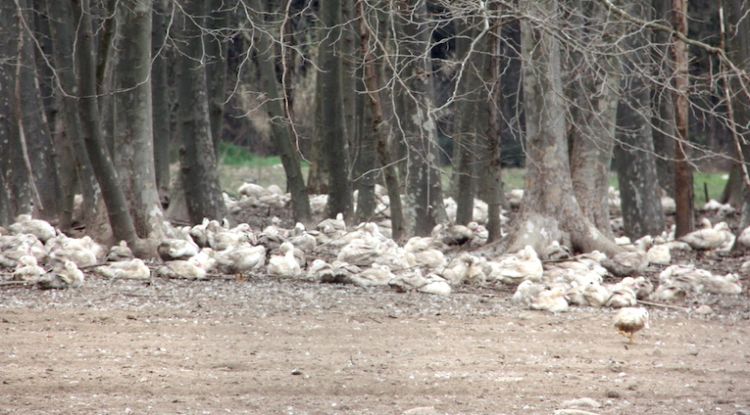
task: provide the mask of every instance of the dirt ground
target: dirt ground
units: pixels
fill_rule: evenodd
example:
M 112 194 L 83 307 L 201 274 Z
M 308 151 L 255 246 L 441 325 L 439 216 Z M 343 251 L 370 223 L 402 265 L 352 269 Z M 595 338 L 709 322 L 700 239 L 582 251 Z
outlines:
M 557 315 L 524 310 L 510 303 L 510 291 L 490 288 L 467 290 L 446 298 L 349 287 L 274 280 L 222 280 L 198 282 L 155 280 L 151 283 L 89 279 L 81 290 L 0 289 L 0 413 L 44 414 L 143 413 L 238 414 L 549 414 L 572 405 L 569 400 L 587 397 L 595 400 L 577 408 L 597 414 L 638 414 L 735 413 L 750 409 L 750 317 L 746 297 L 726 306 L 712 299 L 715 313 L 705 315 L 673 309 L 651 308 L 651 327 L 630 347 L 611 325 L 613 310 L 579 308 Z

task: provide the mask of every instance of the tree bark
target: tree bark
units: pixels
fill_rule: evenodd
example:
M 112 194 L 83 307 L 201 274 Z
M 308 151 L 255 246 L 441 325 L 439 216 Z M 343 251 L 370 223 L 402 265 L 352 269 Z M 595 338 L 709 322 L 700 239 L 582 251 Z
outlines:
M 212 32 L 205 44 L 207 58 L 206 67 L 209 113 L 211 128 L 211 132 L 214 144 L 214 152 L 218 160 L 220 154 L 219 146 L 222 141 L 225 93 L 225 85 L 227 74 L 227 44 L 221 31 L 228 29 L 230 15 L 226 9 L 225 0 L 209 0 L 207 26 Z
M 579 251 L 599 250 L 611 256 L 621 250 L 586 218 L 575 196 L 570 173 L 567 141 L 565 135 L 565 106 L 562 100 L 563 88 L 561 76 L 560 48 L 559 39 L 537 23 L 559 20 L 557 0 L 520 0 L 519 5 L 528 15 L 521 23 L 522 37 L 522 55 L 523 89 L 526 118 L 527 166 L 525 192 L 522 205 L 507 247 L 509 251 L 516 251 L 529 244 L 540 253 L 554 240 L 564 243 L 567 235 L 573 248 Z
M 501 128 L 500 123 L 503 104 L 502 88 L 503 72 L 501 65 L 501 45 L 502 27 L 501 20 L 491 21 L 492 27 L 488 43 L 489 56 L 484 56 L 484 71 L 486 79 L 494 80 L 494 84 L 490 91 L 486 105 L 488 124 L 486 135 L 489 153 L 489 170 L 487 186 L 488 220 L 487 226 L 488 232 L 488 242 L 498 241 L 502 237 L 501 226 L 501 215 L 503 199 L 503 189 L 501 161 L 502 161 Z
M 251 39 L 255 46 L 258 57 L 258 69 L 260 73 L 260 79 L 262 90 L 266 96 L 265 108 L 271 120 L 271 134 L 275 145 L 281 157 L 282 163 L 286 174 L 287 188 L 291 194 L 293 216 L 296 221 L 307 223 L 311 222 L 311 210 L 308 196 L 300 165 L 300 156 L 292 138 L 292 134 L 288 125 L 282 104 L 282 99 L 276 73 L 274 46 L 266 33 L 259 33 L 256 38 Z M 264 14 L 265 10 L 259 0 L 252 0 L 250 5 L 254 9 Z
M 19 72 L 23 62 L 22 55 L 23 43 L 26 36 L 20 20 L 21 15 L 14 2 L 4 2 L 0 7 L 0 154 L 3 170 L 4 180 L 9 198 L 6 206 L 7 216 L 14 217 L 20 213 L 31 213 L 32 201 L 32 190 L 30 185 L 28 168 L 23 157 L 21 137 L 21 127 L 22 117 L 19 117 L 19 104 L 17 95 L 20 79 Z
M 675 91 L 674 102 L 676 119 L 677 139 L 675 143 L 675 200 L 677 208 L 675 220 L 676 226 L 675 237 L 678 238 L 694 230 L 693 181 L 692 172 L 687 153 L 688 129 L 688 86 L 688 50 L 685 42 L 676 37 L 673 40 L 673 50 L 675 66 L 674 85 Z M 687 0 L 673 0 L 673 23 L 676 31 L 687 36 Z
M 460 93 L 456 107 L 458 120 L 453 122 L 457 129 L 454 133 L 454 145 L 458 147 L 458 163 L 453 165 L 456 172 L 456 197 L 457 209 L 455 223 L 465 225 L 473 220 L 473 213 L 477 182 L 477 175 L 476 162 L 478 158 L 477 152 L 480 148 L 477 144 L 477 114 L 479 110 L 478 99 L 478 92 L 480 77 L 479 71 L 482 56 L 475 50 L 471 50 L 475 37 L 480 34 L 476 27 L 478 22 L 472 20 L 460 28 L 456 42 L 456 53 L 459 59 L 466 62 L 461 80 L 458 89 Z
M 655 151 L 657 156 L 656 165 L 660 186 L 670 197 L 674 197 L 674 187 L 675 183 L 674 172 L 674 141 L 676 134 L 674 107 L 672 99 L 672 95 L 666 86 L 669 82 L 668 77 L 673 71 L 673 63 L 670 52 L 671 35 L 664 31 L 654 31 L 652 38 L 657 45 L 664 45 L 655 52 L 655 60 L 661 62 L 657 76 L 660 83 L 652 83 L 652 119 L 653 129 L 652 133 Z M 664 21 L 668 26 L 671 7 L 671 0 L 653 0 L 654 18 Z
M 750 22 L 746 17 L 750 7 L 746 2 L 724 1 L 724 5 L 728 31 L 726 35 L 728 56 L 744 71 L 750 70 Z M 746 166 L 750 169 L 750 145 L 747 140 L 750 139 L 750 99 L 748 90 L 742 90 L 742 86 L 736 76 L 731 76 L 729 84 L 724 86 L 730 89 L 731 102 L 733 118 L 732 123 L 735 129 L 735 133 L 741 144 L 742 155 Z M 745 183 L 744 173 L 739 163 L 732 171 L 737 187 L 742 190 L 737 193 L 742 195 L 742 205 L 740 225 L 740 230 L 750 226 L 750 189 Z M 731 186 L 728 181 L 727 187 Z
M 390 204 L 392 238 L 399 241 L 404 234 L 404 222 L 400 191 L 400 183 L 397 170 L 388 143 L 388 126 L 385 120 L 381 97 L 379 92 L 381 88 L 380 73 L 376 65 L 375 56 L 372 49 L 370 36 L 371 32 L 364 9 L 364 2 L 359 0 L 358 5 L 360 28 L 360 45 L 362 49 L 364 78 L 371 115 L 371 122 L 372 128 L 371 133 L 375 138 L 378 157 L 384 176 Z
M 622 97 L 617 108 L 618 128 L 618 144 L 615 148 L 615 160 L 621 197 L 624 228 L 626 235 L 634 239 L 647 235 L 658 235 L 664 230 L 664 216 L 661 204 L 661 196 L 659 187 L 655 185 L 659 182 L 657 173 L 651 125 L 651 91 L 640 68 L 646 68 L 650 59 L 644 53 L 650 41 L 640 28 L 634 28 L 640 32 L 629 35 L 623 44 L 628 53 L 623 57 L 623 70 Z M 632 1 L 626 7 L 630 14 L 646 20 L 651 20 L 650 4 L 642 4 Z
M 152 101 L 150 77 L 151 71 L 151 54 L 152 0 L 120 0 L 116 11 L 118 47 L 119 55 L 115 69 L 115 76 L 117 92 L 115 96 L 115 122 L 114 139 L 116 150 L 115 159 L 122 188 L 129 202 L 130 214 L 133 219 L 137 234 L 143 238 L 151 236 L 160 241 L 163 232 L 161 220 L 162 214 L 159 196 L 156 185 L 153 140 Z
M 154 0 L 154 7 L 152 19 L 152 47 L 151 86 L 153 112 L 152 121 L 155 170 L 157 187 L 162 205 L 167 205 L 169 200 L 170 172 L 170 157 L 169 153 L 171 132 L 170 130 L 171 108 L 169 97 L 168 66 L 169 61 L 166 48 L 168 0 Z
M 180 18 L 180 35 L 185 44 L 179 54 L 178 65 L 180 72 L 177 82 L 181 143 L 180 154 L 181 171 L 188 210 L 192 222 L 199 223 L 205 218 L 222 219 L 226 212 L 218 176 L 217 163 L 211 131 L 203 50 L 203 37 L 201 28 L 204 24 L 206 12 L 206 4 L 200 0 L 185 0 L 182 4 L 185 15 Z
M 349 178 L 349 171 L 343 101 L 343 82 L 344 78 L 341 45 L 342 4 L 340 0 L 322 0 L 320 7 L 320 17 L 323 28 L 327 33 L 321 42 L 319 54 L 319 66 L 322 72 L 318 74 L 321 80 L 321 92 L 323 99 L 320 115 L 321 119 L 322 151 L 327 164 L 329 176 L 328 181 L 329 185 L 327 213 L 329 217 L 334 217 L 341 212 L 345 218 L 350 219 L 352 212 L 352 205 L 351 182 Z
M 53 59 L 57 76 L 55 91 L 60 96 L 64 139 L 58 146 L 58 152 L 60 157 L 61 177 L 68 177 L 62 187 L 63 197 L 65 204 L 64 220 L 61 221 L 61 229 L 68 229 L 72 220 L 72 212 L 75 189 L 72 185 L 77 182 L 80 186 L 83 198 L 83 223 L 86 228 L 93 232 L 103 222 L 107 222 L 105 208 L 101 196 L 101 191 L 87 152 L 79 113 L 80 105 L 80 91 L 76 77 L 73 47 L 76 41 L 74 32 L 75 26 L 72 8 L 69 1 L 57 1 L 47 0 L 47 4 L 53 48 Z M 67 154 L 71 163 L 66 163 L 63 156 Z
M 106 146 L 101 130 L 97 98 L 95 53 L 90 11 L 89 0 L 71 0 L 71 4 L 74 15 L 74 20 L 80 23 L 77 40 L 76 59 L 76 76 L 81 94 L 79 102 L 80 115 L 85 146 L 105 202 L 110 223 L 115 240 L 124 240 L 137 251 L 140 246 L 124 194 L 119 186 L 119 182 L 115 168 Z M 82 137 L 73 137 L 79 141 Z
M 608 202 L 609 174 L 615 137 L 615 124 L 620 77 L 620 59 L 617 51 L 608 49 L 588 51 L 569 48 L 565 60 L 567 83 L 566 94 L 571 102 L 570 111 L 572 115 L 567 131 L 570 145 L 570 161 L 572 182 L 575 195 L 586 218 L 610 239 L 614 237 L 611 229 Z M 578 30 L 579 42 L 592 42 L 595 49 L 598 43 L 609 43 L 618 37 L 621 31 L 602 6 L 594 4 L 584 6 L 584 2 L 577 0 L 568 2 L 572 11 L 568 19 Z M 598 27 L 591 32 L 584 20 L 591 22 Z
M 446 221 L 446 217 L 438 168 L 437 139 L 436 122 L 432 113 L 434 106 L 431 61 L 425 51 L 429 49 L 428 45 L 432 28 L 428 24 L 427 7 L 424 0 L 401 0 L 399 4 L 399 13 L 402 48 L 406 55 L 403 72 L 406 85 L 397 91 L 400 96 L 401 107 L 399 119 L 404 140 L 408 148 L 407 173 L 408 177 L 407 184 L 405 219 L 407 235 L 429 235 L 436 224 Z
M 19 108 L 23 118 L 23 139 L 22 146 L 25 162 L 29 164 L 29 181 L 32 185 L 34 190 L 34 214 L 40 218 L 57 222 L 60 212 L 59 197 L 60 189 L 55 158 L 54 148 L 43 101 L 36 67 L 35 48 L 33 41 L 28 31 L 33 20 L 33 15 L 28 0 L 19 0 L 25 24 L 22 28 L 23 46 L 19 56 L 22 68 L 18 82 L 20 104 Z

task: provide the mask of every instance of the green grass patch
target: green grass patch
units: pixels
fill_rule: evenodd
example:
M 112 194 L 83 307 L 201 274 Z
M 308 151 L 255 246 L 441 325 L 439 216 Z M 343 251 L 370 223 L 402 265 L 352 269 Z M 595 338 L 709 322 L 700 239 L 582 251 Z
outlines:
M 694 199 L 696 206 L 702 206 L 706 203 L 705 194 L 705 188 L 707 187 L 709 199 L 719 200 L 726 185 L 728 177 L 728 173 L 716 173 L 694 172 L 693 183 L 694 195 Z
M 253 153 L 243 147 L 228 143 L 220 143 L 220 163 L 227 166 L 248 167 L 255 168 L 270 167 L 276 165 L 281 164 L 280 156 L 260 156 Z

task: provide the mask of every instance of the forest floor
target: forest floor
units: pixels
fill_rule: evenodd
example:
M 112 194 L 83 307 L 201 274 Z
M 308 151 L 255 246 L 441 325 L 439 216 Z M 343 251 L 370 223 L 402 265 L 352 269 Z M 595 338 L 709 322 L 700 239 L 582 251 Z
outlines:
M 155 279 L 151 282 L 109 281 L 90 276 L 83 288 L 60 291 L 42 291 L 26 288 L 3 288 L 0 292 L 0 414 L 186 413 L 195 414 L 552 414 L 555 410 L 577 407 L 570 400 L 590 397 L 577 408 L 596 414 L 635 414 L 750 413 L 750 307 L 745 277 L 743 296 L 712 296 L 693 299 L 674 308 L 650 307 L 651 325 L 631 346 L 612 328 L 613 309 L 576 308 L 558 315 L 521 309 L 509 301 L 513 289 L 502 286 L 463 288 L 446 297 L 262 278 L 189 281 Z M 713 312 L 700 314 L 699 304 L 709 304 Z

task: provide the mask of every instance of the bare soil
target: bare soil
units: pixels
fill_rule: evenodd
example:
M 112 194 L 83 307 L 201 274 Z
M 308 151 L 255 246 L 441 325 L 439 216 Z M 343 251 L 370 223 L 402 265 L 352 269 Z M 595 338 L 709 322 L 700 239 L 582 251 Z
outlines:
M 465 289 L 445 298 L 342 286 L 263 279 L 202 281 L 106 281 L 92 277 L 81 290 L 41 291 L 26 288 L 0 289 L 0 413 L 44 414 L 141 413 L 238 414 L 549 414 L 572 405 L 567 400 L 589 397 L 601 406 L 578 407 L 596 414 L 640 414 L 735 413 L 750 408 L 750 314 L 747 298 L 702 298 L 699 302 L 712 304 L 713 314 L 699 316 L 691 303 L 684 310 L 651 307 L 651 325 L 632 346 L 611 327 L 614 310 L 579 308 L 557 315 L 525 310 L 510 303 L 510 290 L 501 288 Z

